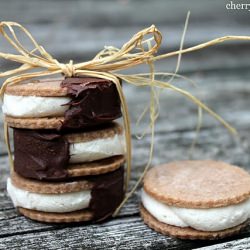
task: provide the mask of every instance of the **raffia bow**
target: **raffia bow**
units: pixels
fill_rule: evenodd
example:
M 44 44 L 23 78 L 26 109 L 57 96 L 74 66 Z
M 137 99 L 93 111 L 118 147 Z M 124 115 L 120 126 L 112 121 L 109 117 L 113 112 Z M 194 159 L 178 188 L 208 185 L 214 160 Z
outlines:
M 170 89 L 183 95 L 189 99 L 198 106 L 200 117 L 201 115 L 201 110 L 205 110 L 225 126 L 231 132 L 235 134 L 236 130 L 198 99 L 188 92 L 171 84 L 174 77 L 183 77 L 177 74 L 178 63 L 174 74 L 161 72 L 157 73 L 154 68 L 154 62 L 166 58 L 177 55 L 179 60 L 182 54 L 198 50 L 229 40 L 250 40 L 250 36 L 227 36 L 215 39 L 205 43 L 186 49 L 182 49 L 183 45 L 184 37 L 187 27 L 189 13 L 185 24 L 180 50 L 156 56 L 156 53 L 161 44 L 162 36 L 159 30 L 153 25 L 150 27 L 142 30 L 136 34 L 126 43 L 120 48 L 116 48 L 112 46 L 107 46 L 101 51 L 91 60 L 84 62 L 74 64 L 72 60 L 67 64 L 61 63 L 50 55 L 43 47 L 38 44 L 30 33 L 20 24 L 13 22 L 0 22 L 0 33 L 16 50 L 19 54 L 13 54 L 0 52 L 0 57 L 4 59 L 16 62 L 21 64 L 21 66 L 12 70 L 0 73 L 0 78 L 7 78 L 2 85 L 0 92 L 2 98 L 8 85 L 14 85 L 35 78 L 62 74 L 68 77 L 85 75 L 110 80 L 116 85 L 121 102 L 122 108 L 126 142 L 127 154 L 127 165 L 126 188 L 130 180 L 131 166 L 131 152 L 130 119 L 127 105 L 120 83 L 120 79 L 127 83 L 140 87 L 150 87 L 150 104 L 143 114 L 143 116 L 148 109 L 150 114 L 151 144 L 148 162 L 139 180 L 132 190 L 127 195 L 121 206 L 117 209 L 116 213 L 135 190 L 151 163 L 154 145 L 154 125 L 159 113 L 158 109 L 159 101 L 159 90 L 166 89 Z M 123 70 L 135 67 L 146 63 L 149 67 L 149 73 L 141 74 L 125 74 L 117 73 Z M 34 47 L 31 51 L 25 48 L 16 35 L 15 29 L 20 29 L 22 35 L 26 35 Z M 13 164 L 9 141 L 8 127 L 5 122 L 5 137 L 8 149 L 10 163 Z M 169 81 L 157 80 L 156 76 L 173 76 Z

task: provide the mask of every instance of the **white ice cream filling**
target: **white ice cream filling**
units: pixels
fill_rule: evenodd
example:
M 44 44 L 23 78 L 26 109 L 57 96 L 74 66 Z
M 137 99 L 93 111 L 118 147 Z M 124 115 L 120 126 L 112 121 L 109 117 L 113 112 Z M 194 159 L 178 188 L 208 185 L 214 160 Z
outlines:
M 148 194 L 142 189 L 142 203 L 149 213 L 153 215 L 160 222 L 175 226 L 182 227 L 190 227 L 202 231 L 218 231 L 234 227 L 244 222 L 250 218 L 250 198 L 245 201 L 238 204 L 224 207 L 213 208 L 203 209 L 197 209 L 185 208 L 170 206 L 158 201 Z
M 45 212 L 53 212 L 60 213 L 71 212 L 83 209 L 88 208 L 90 203 L 91 197 L 91 190 L 85 190 L 77 192 L 66 193 L 60 194 L 46 194 L 34 193 L 18 188 L 12 184 L 10 178 L 7 181 L 7 190 L 10 197 L 15 207 L 19 207 Z
M 14 117 L 21 117 L 26 118 L 30 117 L 35 118 L 43 117 L 58 116 L 63 116 L 65 111 L 68 109 L 67 103 L 72 99 L 68 97 L 50 97 L 28 96 L 17 96 L 6 94 L 4 96 L 2 109 L 4 114 Z
M 74 143 L 70 144 L 70 163 L 78 163 L 89 162 L 106 158 L 118 155 L 124 155 L 125 153 L 125 140 L 124 135 L 115 134 L 113 137 L 96 139 L 91 141 Z

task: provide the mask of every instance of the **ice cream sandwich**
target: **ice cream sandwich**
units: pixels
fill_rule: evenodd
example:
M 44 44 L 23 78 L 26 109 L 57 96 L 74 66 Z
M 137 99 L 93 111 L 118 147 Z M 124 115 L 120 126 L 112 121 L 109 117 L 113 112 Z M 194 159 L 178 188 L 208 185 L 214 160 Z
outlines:
M 10 127 L 32 129 L 55 129 L 59 130 L 66 129 L 79 129 L 106 123 L 121 117 L 121 112 L 120 99 L 115 84 L 108 80 L 91 77 L 71 77 L 73 78 L 40 80 L 9 86 L 5 90 L 2 109 L 5 116 L 5 120 Z
M 247 224 L 250 217 L 250 176 L 247 172 L 240 168 L 226 163 L 207 160 L 201 161 L 184 161 L 174 162 L 154 167 L 147 172 L 144 179 L 142 194 L 141 216 L 146 224 L 153 229 L 163 234 L 185 239 L 207 239 L 211 240 L 225 237 L 236 234 Z
M 15 206 L 16 206 L 20 213 L 31 219 L 44 222 L 59 223 L 63 223 L 87 221 L 99 221 L 105 219 L 111 215 L 121 202 L 124 196 L 124 169 L 121 165 L 117 170 L 102 175 L 83 177 L 77 179 L 60 182 L 49 182 L 33 180 L 25 178 L 13 172 L 7 183 L 7 190 Z
M 67 133 L 54 130 L 45 130 L 14 129 L 14 170 L 23 177 L 41 180 L 61 180 L 74 177 L 103 174 L 118 169 L 125 161 L 125 142 L 123 129 L 118 123 L 112 122 L 94 130 L 89 130 Z

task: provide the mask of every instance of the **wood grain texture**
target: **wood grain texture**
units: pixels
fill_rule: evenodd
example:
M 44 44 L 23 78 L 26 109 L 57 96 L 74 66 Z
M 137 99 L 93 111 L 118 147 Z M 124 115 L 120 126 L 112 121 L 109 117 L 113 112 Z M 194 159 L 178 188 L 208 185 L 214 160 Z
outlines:
M 164 36 L 161 53 L 174 50 L 178 48 L 187 10 L 191 10 L 191 18 L 185 42 L 185 48 L 222 35 L 249 35 L 249 12 L 226 11 L 225 5 L 228 1 L 207 0 L 201 4 L 199 0 L 161 0 L 153 1 L 107 0 L 103 1 L 91 0 L 68 0 L 41 1 L 37 0 L 9 1 L 0 0 L 0 12 L 1 20 L 11 20 L 20 22 L 29 28 L 39 42 L 61 61 L 66 62 L 70 59 L 82 61 L 92 57 L 105 45 L 120 46 L 139 30 L 154 23 L 159 27 Z M 100 224 L 54 225 L 34 222 L 17 214 L 5 190 L 6 180 L 9 173 L 6 151 L 3 141 L 2 114 L 0 113 L 0 231 L 0 249 L 192 249 L 196 248 L 211 249 L 250 249 L 250 226 L 237 236 L 215 242 L 199 241 L 183 241 L 161 235 L 153 231 L 143 224 L 138 209 L 140 190 L 133 196 L 124 207 L 118 217 Z M 194 88 L 183 80 L 175 80 L 174 84 L 188 89 L 237 128 L 239 132 L 239 138 L 233 138 L 210 116 L 204 114 L 203 128 L 197 146 L 192 155 L 192 159 L 212 159 L 221 160 L 238 165 L 250 172 L 250 76 L 249 43 L 232 42 L 183 56 L 180 72 L 197 83 L 198 87 Z M 190 146 L 196 135 L 194 131 L 197 120 L 195 106 L 171 91 L 164 91 L 161 97 L 161 113 L 156 128 L 154 165 L 175 160 L 188 159 Z M 140 127 L 135 127 L 136 119 L 148 102 L 148 89 L 138 90 L 125 84 L 124 89 L 131 114 L 134 150 L 133 159 L 133 168 L 131 186 L 135 184 L 147 160 L 150 141 L 149 134 L 142 140 L 136 140 L 136 134 L 148 125 L 147 120 L 143 121 Z M 176 64 L 176 57 L 156 64 L 158 71 L 173 72 Z M 11 63 L 0 60 L 0 72 L 13 67 Z M 1 38 L 0 43 L 1 51 L 10 50 L 9 46 Z M 148 71 L 147 67 L 140 67 L 139 72 Z
M 249 238 L 245 238 L 243 239 L 238 239 L 227 242 L 221 243 L 206 247 L 197 248 L 197 249 L 204 250 L 222 250 L 226 249 L 235 250 L 249 249 L 250 241 L 250 239 Z
M 20 243 L 23 249 L 29 249 L 36 246 L 38 248 L 53 249 L 68 248 L 76 246 L 81 247 L 85 246 L 88 249 L 101 249 L 101 242 L 105 241 L 107 247 L 113 246 L 113 249 L 125 249 L 128 243 L 134 242 L 130 249 L 138 249 L 138 247 L 151 249 L 157 246 L 160 250 L 166 247 L 170 247 L 174 249 L 190 249 L 201 245 L 211 244 L 215 244 L 210 242 L 184 242 L 165 237 L 155 233 L 144 225 L 138 215 L 139 192 L 126 204 L 118 218 L 100 225 L 87 225 L 89 226 L 76 225 L 72 227 L 43 224 L 30 221 L 21 216 L 17 215 L 11 203 L 4 192 L 5 181 L 8 170 L 3 172 L 0 184 L 1 189 L 0 204 L 2 205 L 0 211 L 0 226 L 2 229 L 0 233 L 1 242 L 0 247 L 5 245 L 14 250 Z M 223 133 L 223 129 L 218 129 L 214 128 L 201 131 L 201 140 L 195 153 L 195 157 L 200 158 L 206 158 L 208 157 L 230 161 L 236 164 L 242 164 L 249 171 L 249 160 L 248 151 L 243 147 L 235 147 L 231 138 Z M 154 161 L 154 164 L 179 158 L 183 158 L 187 157 L 187 149 L 191 142 L 193 132 L 187 131 L 179 133 L 170 133 L 172 134 L 159 133 L 156 138 L 157 144 L 157 149 Z M 133 179 L 132 186 L 138 177 L 143 166 L 142 160 L 146 155 L 146 149 L 149 143 L 148 138 L 142 142 L 135 141 L 135 145 L 137 151 L 133 173 Z M 250 228 L 247 228 L 239 237 L 250 237 Z M 2 166 L 8 166 L 7 157 L 2 157 Z M 246 135 L 246 141 L 250 139 L 247 130 L 241 130 L 242 135 Z M 84 240 L 79 236 L 84 235 Z M 37 242 L 41 237 L 42 241 Z M 63 240 L 66 236 L 66 242 Z
M 6 153 L 0 159 L 1 168 L 0 183 L 0 225 L 1 229 L 0 236 L 0 249 L 6 247 L 13 249 L 19 248 L 24 249 L 58 249 L 76 247 L 90 249 L 101 249 L 101 242 L 105 242 L 105 246 L 115 249 L 125 249 L 126 245 L 131 244 L 131 249 L 152 249 L 156 248 L 188 249 L 213 244 L 215 242 L 185 242 L 162 236 L 152 231 L 144 225 L 138 215 L 139 192 L 126 204 L 118 218 L 100 225 L 76 225 L 69 227 L 64 225 L 58 226 L 32 222 L 17 214 L 6 194 L 5 184 L 8 173 L 8 163 Z M 199 141 L 193 155 L 193 159 L 206 159 L 210 158 L 230 162 L 241 166 L 250 171 L 250 136 L 249 132 L 250 124 L 250 114 L 248 109 L 250 100 L 249 84 L 247 84 L 248 72 L 241 72 L 240 76 L 235 73 L 225 74 L 224 72 L 215 74 L 211 73 L 197 78 L 202 86 L 193 91 L 239 129 L 239 138 L 235 139 L 229 135 L 225 129 L 220 126 L 206 114 L 204 121 L 204 128 L 200 134 Z M 161 116 L 158 122 L 155 143 L 156 147 L 153 161 L 154 165 L 178 159 L 188 159 L 188 152 L 191 142 L 195 138 L 196 108 L 173 93 L 163 93 L 162 102 Z M 147 98 L 147 93 L 144 89 L 138 94 L 135 101 L 133 89 L 126 89 L 129 105 L 133 108 L 132 117 L 134 130 L 133 141 L 135 151 L 131 186 L 133 185 L 140 174 L 143 167 L 146 162 L 150 140 L 149 135 L 139 141 L 135 139 L 135 133 L 139 131 L 134 125 L 137 115 L 141 110 Z M 250 229 L 246 228 L 237 239 L 250 237 Z M 219 82 L 224 82 L 223 87 Z M 85 237 L 83 241 L 81 234 Z

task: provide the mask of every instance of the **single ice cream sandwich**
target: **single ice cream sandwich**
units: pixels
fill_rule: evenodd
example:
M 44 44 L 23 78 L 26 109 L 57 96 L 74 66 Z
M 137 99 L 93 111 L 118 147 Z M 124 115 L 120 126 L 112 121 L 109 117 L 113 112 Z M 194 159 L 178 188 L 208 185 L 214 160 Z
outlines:
M 205 239 L 212 240 L 222 238 L 236 234 L 247 224 L 250 217 L 250 176 L 247 172 L 240 168 L 226 163 L 207 160 L 202 161 L 180 161 L 158 166 L 149 170 L 145 176 L 143 185 L 142 196 L 141 215 L 145 223 L 154 230 L 163 234 L 184 239 Z
M 59 79 L 39 80 L 6 87 L 3 102 L 3 112 L 5 115 L 5 120 L 10 127 L 32 129 L 79 129 L 106 123 L 121 117 L 121 111 L 119 95 L 116 88 L 115 84 L 108 80 L 90 77 L 72 77 L 74 78 Z
M 89 130 L 84 132 L 66 133 L 53 130 L 44 130 L 14 129 L 14 170 L 23 177 L 41 180 L 62 180 L 74 177 L 103 174 L 118 169 L 125 161 L 125 140 L 122 126 L 115 122 L 111 122 L 93 130 Z
M 120 167 L 119 169 L 109 173 L 97 176 L 89 176 L 72 181 L 56 182 L 42 182 L 21 177 L 18 173 L 13 172 L 7 183 L 7 191 L 13 202 L 21 214 L 31 219 L 43 222 L 58 223 L 62 223 L 88 221 L 99 221 L 111 216 L 122 200 L 124 196 L 124 168 Z

